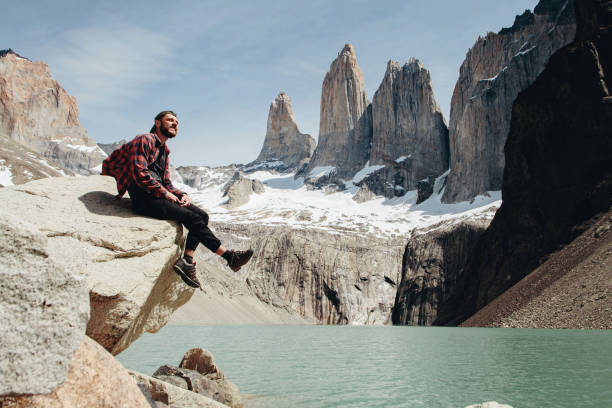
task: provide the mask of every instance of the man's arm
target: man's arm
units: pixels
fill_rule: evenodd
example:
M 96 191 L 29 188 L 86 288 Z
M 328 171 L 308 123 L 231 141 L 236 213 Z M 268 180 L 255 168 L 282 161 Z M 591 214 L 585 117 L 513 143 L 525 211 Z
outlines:
M 155 148 L 154 142 L 149 135 L 140 135 L 135 141 L 132 146 L 130 153 L 130 159 L 132 163 L 133 177 L 135 183 L 142 189 L 152 194 L 156 197 L 165 197 L 168 190 L 152 177 L 148 168 L 148 160 Z
M 170 176 L 169 165 L 169 154 L 166 158 L 166 161 L 163 176 L 163 184 L 166 189 L 173 194 L 179 198 L 181 198 L 186 195 L 186 193 L 177 188 L 172 184 Z

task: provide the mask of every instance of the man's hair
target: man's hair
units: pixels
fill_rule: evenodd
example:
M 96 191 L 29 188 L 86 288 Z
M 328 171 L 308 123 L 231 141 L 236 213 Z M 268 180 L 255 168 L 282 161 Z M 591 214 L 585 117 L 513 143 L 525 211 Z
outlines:
M 155 116 L 154 120 L 162 120 L 165 115 L 170 114 L 178 118 L 178 116 L 173 111 L 167 110 L 159 113 Z M 154 123 L 150 131 L 150 133 L 154 133 L 156 129 L 156 127 Z

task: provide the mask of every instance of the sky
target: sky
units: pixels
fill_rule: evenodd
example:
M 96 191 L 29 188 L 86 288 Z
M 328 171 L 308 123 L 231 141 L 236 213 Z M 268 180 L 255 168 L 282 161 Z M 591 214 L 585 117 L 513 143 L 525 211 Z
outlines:
M 84 1 L 80 0 L 32 1 L 4 1 L 0 29 L 0 49 L 11 48 L 24 57 L 48 63 L 53 77 L 78 101 L 80 121 L 94 141 L 105 143 L 131 138 L 149 130 L 157 113 L 169 109 L 178 113 L 180 134 L 169 143 L 173 165 L 219 166 L 234 163 L 248 163 L 257 157 L 264 142 L 269 105 L 281 90 L 289 94 L 300 131 L 318 137 L 321 90 L 323 79 L 331 64 L 346 42 L 354 46 L 358 64 L 363 72 L 367 94 L 371 100 L 384 75 L 388 59 L 404 63 L 412 57 L 420 59 L 431 74 L 435 95 L 448 123 L 451 97 L 465 54 L 479 37 L 512 25 L 515 15 L 534 8 L 538 0 L 378 0 L 242 1 Z

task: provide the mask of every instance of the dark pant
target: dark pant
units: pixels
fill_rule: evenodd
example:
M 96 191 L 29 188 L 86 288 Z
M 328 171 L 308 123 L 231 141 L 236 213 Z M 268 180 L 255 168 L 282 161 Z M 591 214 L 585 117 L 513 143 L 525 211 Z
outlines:
M 189 231 L 186 240 L 186 249 L 195 250 L 199 243 L 202 243 L 205 247 L 214 252 L 218 249 L 221 243 L 208 227 L 208 223 L 209 217 L 207 213 L 195 205 L 183 206 L 169 201 L 164 198 L 157 198 L 137 188 L 130 187 L 128 190 L 132 201 L 132 207 L 135 212 L 142 215 L 164 220 L 173 220 L 178 222 L 185 226 Z

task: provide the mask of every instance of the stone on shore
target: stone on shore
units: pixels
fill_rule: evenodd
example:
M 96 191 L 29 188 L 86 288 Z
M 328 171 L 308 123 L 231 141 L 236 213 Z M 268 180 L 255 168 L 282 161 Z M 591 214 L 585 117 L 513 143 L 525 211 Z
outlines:
M 0 407 L 7 408 L 76 408 L 113 407 L 150 408 L 151 406 L 135 382 L 130 376 L 125 368 L 111 355 L 98 344 L 85 335 L 71 362 L 65 383 L 50 394 L 0 398 Z M 31 365 L 30 369 L 36 369 L 35 365 Z
M 134 378 L 140 387 L 148 390 L 151 394 L 155 403 L 155 407 L 160 406 L 168 406 L 174 408 L 227 408 L 227 406 L 203 395 L 193 392 L 158 379 L 133 371 L 128 371 L 130 375 Z

